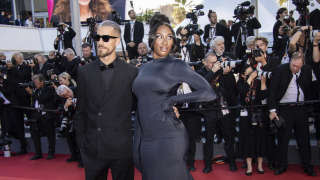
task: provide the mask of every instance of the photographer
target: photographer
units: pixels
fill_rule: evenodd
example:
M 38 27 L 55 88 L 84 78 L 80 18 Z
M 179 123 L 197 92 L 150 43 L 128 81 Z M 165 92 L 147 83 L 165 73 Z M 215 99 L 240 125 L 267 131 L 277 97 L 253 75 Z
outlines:
M 288 144 L 292 133 L 292 129 L 294 129 L 295 135 L 301 156 L 302 164 L 305 173 L 310 176 L 314 176 L 316 175 L 311 164 L 311 158 L 310 139 L 307 107 L 296 106 L 292 105 L 282 106 L 278 107 L 278 103 L 294 103 L 312 99 L 313 80 L 311 68 L 304 64 L 304 55 L 299 52 L 293 52 L 290 63 L 280 65 L 273 71 L 271 81 L 268 100 L 269 112 L 269 119 L 276 122 L 279 124 L 278 139 L 279 148 L 277 153 L 276 153 L 279 166 L 274 172 L 276 176 L 283 173 L 287 170 L 288 162 Z
M 82 53 L 83 55 L 81 59 L 81 64 L 84 65 L 89 63 L 95 60 L 96 58 L 97 57 L 93 56 L 92 52 L 91 45 L 87 43 L 83 43 L 85 44 L 82 44 Z
M 63 106 L 62 122 L 61 123 L 60 132 L 66 137 L 69 148 L 71 155 L 72 156 L 65 161 L 70 162 L 76 161 L 80 164 L 78 164 L 79 167 L 83 167 L 81 159 L 79 147 L 78 146 L 76 140 L 75 132 L 73 122 L 73 117 L 75 113 L 76 109 L 76 98 L 74 98 L 74 94 L 72 89 L 67 86 L 60 83 L 61 84 L 56 90 L 57 94 L 64 99 Z M 61 74 L 60 76 L 59 74 L 59 80 L 60 78 Z
M 288 12 L 287 8 L 280 8 L 277 12 L 276 20 L 277 20 L 273 27 L 273 46 L 272 50 L 275 51 L 280 47 L 280 42 L 282 37 L 280 36 L 284 33 L 280 34 L 279 35 L 280 31 L 280 27 L 286 24 L 284 20 L 285 17 L 288 16 Z
M 196 34 L 192 34 L 188 31 L 187 26 L 186 28 L 182 28 L 178 33 L 179 36 L 180 34 L 181 39 L 179 40 L 178 38 L 177 48 L 176 50 L 178 54 L 181 54 L 181 59 L 186 62 L 194 62 L 201 61 L 204 57 L 204 45 L 202 44 L 200 36 L 202 34 L 197 34 L 194 32 Z M 194 41 L 193 44 L 192 42 L 191 44 L 192 36 Z
M 61 53 L 63 52 L 63 50 L 70 48 L 74 50 L 74 49 L 72 45 L 72 39 L 75 37 L 76 33 L 69 25 L 62 23 L 60 23 L 57 28 L 58 33 L 59 33 L 57 37 L 54 42 L 54 46 L 55 50 L 56 50 Z
M 54 68 L 54 64 L 50 64 L 46 57 L 44 55 L 38 54 L 34 56 L 35 66 L 33 68 L 33 73 L 36 74 L 42 74 L 47 80 L 51 78 L 48 75 L 48 71 Z
M 204 145 L 204 151 L 205 169 L 202 171 L 205 173 L 209 173 L 212 169 L 213 146 L 213 142 L 214 134 L 218 128 L 222 129 L 222 136 L 225 141 L 224 148 L 226 153 L 229 160 L 229 167 L 231 171 L 236 171 L 237 167 L 235 161 L 236 156 L 234 147 L 235 143 L 235 123 L 234 121 L 235 115 L 227 109 L 223 109 L 219 111 L 206 111 L 202 112 L 205 120 L 206 133 L 205 135 L 206 139 L 206 143 Z M 211 85 L 218 97 L 216 101 L 204 104 L 203 105 L 204 108 L 211 108 L 231 106 L 236 105 L 238 100 L 237 99 L 236 82 L 234 77 L 232 73 L 230 73 L 230 67 L 222 68 L 221 66 L 221 62 L 218 61 L 217 55 L 213 52 L 208 52 L 205 57 L 204 63 L 205 65 L 198 73 L 202 75 Z
M 246 38 L 250 36 L 254 36 L 254 31 L 255 29 L 259 29 L 261 28 L 261 24 L 260 23 L 256 17 L 254 17 L 254 7 L 250 13 L 251 14 L 246 15 L 246 17 L 244 21 L 240 21 L 232 25 L 231 32 L 231 34 L 234 38 L 236 44 L 235 49 L 235 54 L 236 58 L 242 59 L 245 54 L 245 48 L 246 48 L 245 44 Z
M 132 59 L 130 62 L 130 64 L 132 64 L 136 66 L 136 67 L 140 67 L 143 64 L 147 63 L 152 60 L 152 58 L 148 56 L 148 49 L 147 45 L 143 42 L 141 42 L 140 44 L 139 42 L 138 49 L 138 58 L 136 59 Z
M 6 78 L 4 78 L 3 87 L 3 93 L 5 97 L 9 100 L 12 105 L 24 106 L 28 107 L 30 103 L 30 99 L 24 88 L 18 84 L 21 83 L 28 83 L 31 79 L 31 67 L 24 63 L 24 58 L 22 53 L 16 53 L 12 56 L 11 60 L 6 62 L 5 69 L 6 73 L 4 74 Z M 26 110 L 10 107 L 8 107 L 5 120 L 8 128 L 8 134 L 18 139 L 20 143 L 20 151 L 16 154 L 21 155 L 27 153 L 27 142 L 25 138 L 24 119 L 24 114 L 28 112 Z
M 215 39 L 216 36 L 223 36 L 225 40 L 225 43 L 226 51 L 228 51 L 228 53 L 231 49 L 232 41 L 232 37 L 228 28 L 221 24 L 217 22 L 217 15 L 215 11 L 209 10 L 208 15 L 208 19 L 209 17 L 210 24 L 207 24 L 204 29 L 204 34 L 203 39 L 207 44 L 207 52 L 210 48 L 210 42 Z
M 289 43 L 288 53 L 289 57 L 295 52 L 305 53 L 307 59 L 305 59 L 306 61 L 306 63 L 310 64 L 310 62 L 312 62 L 309 57 L 312 57 L 311 53 L 312 48 L 309 48 L 310 46 L 308 39 L 310 32 L 312 32 L 312 26 L 304 26 L 300 27 L 295 28 L 292 33 L 293 35 Z
M 79 57 L 75 55 L 74 51 L 72 49 L 68 48 L 69 49 L 64 50 L 64 56 L 65 58 L 62 63 L 63 64 L 63 68 L 61 72 L 66 72 L 70 74 L 73 79 L 76 79 L 77 75 L 77 70 L 81 60 L 80 59 Z
M 266 92 L 267 88 L 266 83 L 266 77 L 262 76 L 259 78 L 257 72 L 250 65 L 245 65 L 242 69 L 240 73 L 239 81 L 237 83 L 237 89 L 240 95 L 240 101 L 241 105 L 250 107 L 248 108 L 241 109 L 240 118 L 240 126 L 239 124 L 240 132 L 239 137 L 240 153 L 241 157 L 246 159 L 247 170 L 245 174 L 251 177 L 253 169 L 252 166 L 252 162 L 253 158 L 257 158 L 258 165 L 257 170 L 258 174 L 263 174 L 264 172 L 262 164 L 263 162 L 263 158 L 266 154 L 267 144 L 267 135 L 266 128 L 268 123 L 267 115 L 261 111 L 255 111 L 250 106 L 262 104 L 262 100 L 266 99 Z
M 38 74 L 31 77 L 34 85 L 34 89 L 27 87 L 26 90 L 27 93 L 32 96 L 32 107 L 40 109 L 36 111 L 32 111 L 31 116 L 30 124 L 31 136 L 34 144 L 35 150 L 35 155 L 29 160 L 36 160 L 42 158 L 41 141 L 41 136 L 45 135 L 48 138 L 49 150 L 47 159 L 49 160 L 54 158 L 56 138 L 55 131 L 56 116 L 57 116 L 55 112 L 46 112 L 41 110 L 44 109 L 56 110 L 58 106 L 58 97 L 55 92 L 54 88 L 49 84 L 45 84 L 45 80 L 42 74 Z

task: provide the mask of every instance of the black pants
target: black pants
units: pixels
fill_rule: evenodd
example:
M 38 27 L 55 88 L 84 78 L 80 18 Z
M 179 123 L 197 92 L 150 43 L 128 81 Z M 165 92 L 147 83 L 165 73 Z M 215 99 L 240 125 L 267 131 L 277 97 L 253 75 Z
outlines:
M 108 175 L 108 170 L 111 169 L 112 179 L 115 180 L 133 180 L 134 178 L 134 168 L 133 164 L 132 159 L 127 158 L 119 159 L 104 159 L 98 158 L 82 152 L 81 155 L 84 164 L 85 170 L 85 174 L 86 180 L 106 180 Z
M 203 113 L 205 121 L 205 125 L 206 131 L 205 135 L 206 139 L 206 143 L 204 145 L 204 155 L 205 165 L 209 167 L 212 163 L 213 154 L 214 150 L 213 143 L 215 131 L 215 129 L 221 128 L 222 136 L 225 142 L 224 147 L 224 149 L 230 162 L 236 161 L 235 160 L 236 156 L 235 151 L 235 124 L 231 114 L 225 115 L 227 116 L 222 116 L 220 112 L 213 111 L 209 112 L 209 111 Z
M 298 107 L 287 107 L 280 109 L 280 114 L 284 118 L 285 122 L 285 126 L 279 129 L 278 136 L 279 146 L 277 155 L 277 159 L 279 163 L 280 167 L 287 168 L 288 164 L 288 145 L 290 138 L 292 134 L 292 129 L 294 129 L 294 134 L 298 144 L 301 158 L 303 167 L 307 168 L 310 164 L 311 156 L 310 140 L 309 127 L 308 120 L 306 112 L 304 108 Z
M 76 140 L 75 132 L 74 131 L 72 132 L 66 132 L 66 138 L 67 142 L 71 155 L 71 157 L 77 159 L 77 160 L 81 160 L 80 151 L 77 143 Z
M 316 115 L 314 124 L 316 131 L 316 138 L 319 142 L 320 138 L 320 114 L 319 111 L 317 115 Z
M 189 139 L 189 144 L 187 154 L 187 165 L 189 166 L 194 166 L 196 147 L 196 139 L 200 136 L 201 126 L 201 114 L 194 112 L 183 112 L 181 115 L 180 119 L 182 120 L 187 130 Z
M 4 132 L 15 138 L 19 140 L 20 144 L 21 150 L 26 150 L 27 146 L 27 142 L 25 137 L 24 118 L 24 112 L 23 110 L 9 107 L 4 107 L 3 112 L 3 116 Z
M 49 149 L 48 154 L 54 154 L 55 152 L 56 137 L 55 130 L 55 119 L 41 119 L 36 122 L 32 123 L 30 128 L 31 132 L 31 136 L 34 144 L 36 154 L 39 155 L 43 154 L 42 153 L 41 146 L 41 136 L 45 135 L 48 139 Z

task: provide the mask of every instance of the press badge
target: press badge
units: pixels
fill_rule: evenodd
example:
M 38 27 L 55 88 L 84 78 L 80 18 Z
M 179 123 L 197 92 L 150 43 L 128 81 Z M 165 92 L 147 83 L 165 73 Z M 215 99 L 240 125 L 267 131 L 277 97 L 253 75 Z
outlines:
M 240 116 L 243 117 L 247 117 L 248 115 L 248 111 L 246 109 L 242 109 L 240 112 Z

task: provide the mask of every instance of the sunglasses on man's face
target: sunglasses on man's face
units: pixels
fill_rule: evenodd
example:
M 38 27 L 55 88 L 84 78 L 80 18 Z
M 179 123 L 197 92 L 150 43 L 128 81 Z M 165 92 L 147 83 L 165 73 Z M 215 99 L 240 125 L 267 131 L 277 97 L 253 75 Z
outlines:
M 93 35 L 95 36 L 93 37 L 95 41 L 100 41 L 101 37 L 103 41 L 106 42 L 107 42 L 111 39 L 119 38 L 117 37 L 111 36 L 109 35 L 101 35 L 95 34 L 97 35 Z

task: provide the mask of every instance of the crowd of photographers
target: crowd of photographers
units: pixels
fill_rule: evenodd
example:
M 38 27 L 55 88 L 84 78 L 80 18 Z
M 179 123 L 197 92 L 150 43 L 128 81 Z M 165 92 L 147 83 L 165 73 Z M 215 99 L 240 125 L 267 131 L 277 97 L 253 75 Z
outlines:
M 311 176 L 315 175 L 311 162 L 310 138 L 308 117 L 313 116 L 317 134 L 317 140 L 320 140 L 319 106 L 315 104 L 307 107 L 296 107 L 295 103 L 308 100 L 319 100 L 318 90 L 320 74 L 320 53 L 319 49 L 320 33 L 313 30 L 319 28 L 308 25 L 296 26 L 296 20 L 291 16 L 287 17 L 288 11 L 283 8 L 279 9 L 273 33 L 274 39 L 272 51 L 268 50 L 269 41 L 264 37 L 254 37 L 254 30 L 261 27 L 260 23 L 253 15 L 254 6 L 243 8 L 248 4 L 243 4 L 236 8 L 235 14 L 238 21 L 229 27 L 218 22 L 218 17 L 216 12 L 210 10 L 207 15 L 210 22 L 203 30 L 196 26 L 197 16 L 204 14 L 199 7 L 186 16 L 192 20 L 190 25 L 178 28 L 174 51 L 170 54 L 186 62 L 209 82 L 217 95 L 217 101 L 202 104 L 186 104 L 178 105 L 182 120 L 189 133 L 189 149 L 187 155 L 187 163 L 191 171 L 195 170 L 194 162 L 195 154 L 195 142 L 201 137 L 204 144 L 204 173 L 212 172 L 214 142 L 220 143 L 224 139 L 224 147 L 231 171 L 237 171 L 237 166 L 235 160 L 240 157 L 245 161 L 246 175 L 252 175 L 253 161 L 257 161 L 257 173 L 263 174 L 263 158 L 268 159 L 268 167 L 275 170 L 276 175 L 284 173 L 287 169 L 288 142 L 294 129 L 301 156 L 304 172 Z M 42 154 L 40 136 L 48 136 L 49 149 L 47 159 L 54 159 L 56 135 L 56 128 L 66 137 L 71 154 L 67 162 L 76 161 L 82 166 L 80 152 L 74 132 L 72 120 L 76 109 L 77 85 L 75 81 L 78 67 L 96 60 L 92 44 L 83 43 L 82 48 L 82 57 L 76 56 L 71 43 L 75 33 L 72 28 L 62 24 L 59 28 L 60 34 L 54 42 L 56 51 L 51 51 L 48 56 L 38 54 L 26 61 L 21 53 L 15 53 L 9 62 L 4 55 L 0 53 L 1 65 L 0 87 L 1 103 L 1 137 L 9 135 L 18 139 L 20 143 L 20 151 L 15 154 L 27 154 L 27 142 L 25 138 L 24 124 L 29 125 L 35 149 L 35 154 L 31 160 L 43 158 Z M 126 24 L 125 36 L 128 55 L 122 56 L 122 59 L 137 67 L 150 62 L 152 52 L 142 40 L 144 32 L 137 29 L 134 11 L 129 11 L 131 21 Z M 184 94 L 193 90 L 186 83 L 182 83 L 176 92 Z M 240 132 L 236 135 L 236 122 L 238 118 Z M 290 103 L 282 108 L 278 106 L 279 103 Z M 241 105 L 241 108 L 226 108 Z M 235 136 L 239 137 L 239 143 L 235 141 Z M 30 107 L 34 109 L 20 108 Z

